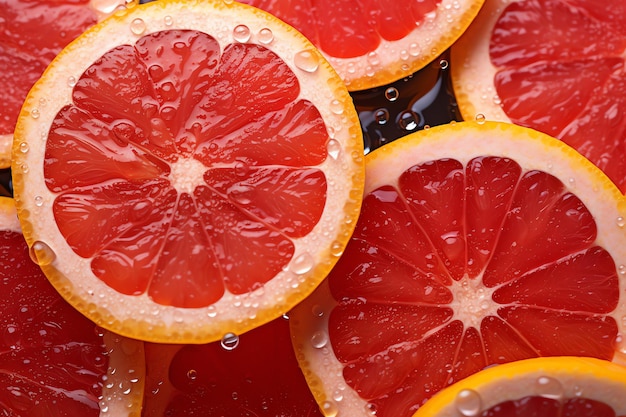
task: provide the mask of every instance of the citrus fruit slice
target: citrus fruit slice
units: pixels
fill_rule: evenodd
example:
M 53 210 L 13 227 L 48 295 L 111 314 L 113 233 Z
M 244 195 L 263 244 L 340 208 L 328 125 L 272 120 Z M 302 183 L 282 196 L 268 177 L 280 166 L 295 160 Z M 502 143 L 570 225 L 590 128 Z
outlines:
M 2 66 L 0 73 L 0 82 L 4 87 L 0 92 L 0 99 L 3 104 L 0 108 L 0 168 L 10 167 L 13 132 L 21 106 L 29 90 L 40 76 L 50 62 L 60 50 L 90 26 L 119 7 L 129 6 L 137 1 L 113 0 L 62 0 L 58 1 L 40 0 L 14 0 L 2 2 L 0 9 L 0 20 L 2 24 L 2 36 L 0 40 L 0 62 Z
M 403 137 L 367 155 L 365 196 L 359 222 L 342 257 L 322 285 L 290 314 L 297 356 L 318 402 L 347 415 L 410 416 L 425 400 L 444 387 L 490 365 L 539 356 L 584 356 L 626 362 L 626 300 L 626 199 L 602 172 L 566 144 L 539 132 L 508 123 L 488 122 L 462 122 L 435 127 Z
M 466 378 L 441 391 L 430 399 L 413 417 L 442 417 L 446 416 L 455 417 L 460 416 L 483 417 L 546 416 L 575 417 L 589 416 L 620 417 L 626 416 L 626 367 L 608 361 L 591 358 L 569 357 L 551 357 L 549 358 L 533 358 L 490 367 Z
M 362 138 L 358 119 L 344 84 L 311 43 L 293 29 L 264 11 L 234 2 L 212 1 L 157 1 L 118 13 L 85 33 L 60 53 L 27 97 L 16 128 L 12 169 L 16 200 L 26 238 L 54 286 L 73 305 L 98 324 L 119 334 L 157 342 L 181 343 L 218 341 L 225 333 L 240 334 L 285 313 L 317 286 L 334 264 L 352 232 L 361 204 L 364 170 Z
M 171 417 L 195 415 L 230 417 L 272 417 L 276 416 L 291 417 L 323 417 L 309 389 L 297 362 L 291 342 L 288 320 L 280 317 L 239 337 L 234 336 L 223 341 L 197 345 L 173 345 L 146 343 L 146 362 L 147 370 L 143 417 Z
M 387 84 L 411 75 L 431 62 L 453 44 L 469 25 L 485 0 L 428 0 L 424 1 L 388 0 L 244 0 L 242 1 L 268 11 L 298 29 L 317 46 L 337 71 L 351 91 L 362 90 Z
M 0 348 L 0 409 L 5 416 L 98 416 L 102 412 L 111 411 L 106 415 L 125 416 L 139 416 L 143 393 L 144 358 L 143 343 L 122 337 L 103 331 L 65 302 L 50 284 L 37 265 L 30 260 L 28 247 L 22 236 L 13 200 L 0 196 L 0 273 L 2 288 L 0 292 L 0 329 L 2 333 Z
M 604 1 L 600 7 L 596 2 L 584 0 L 563 1 L 549 0 L 487 0 L 475 22 L 452 49 L 452 80 L 460 111 L 465 119 L 473 119 L 476 114 L 482 114 L 489 120 L 509 121 L 538 130 L 563 140 L 587 157 L 610 177 L 622 191 L 626 193 L 626 125 L 622 117 L 624 105 L 624 39 L 626 35 L 626 5 L 620 1 Z

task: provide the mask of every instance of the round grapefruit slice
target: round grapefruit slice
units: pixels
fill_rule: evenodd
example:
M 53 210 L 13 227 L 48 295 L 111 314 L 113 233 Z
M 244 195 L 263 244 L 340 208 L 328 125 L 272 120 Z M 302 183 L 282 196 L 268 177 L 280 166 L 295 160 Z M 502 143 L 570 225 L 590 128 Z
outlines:
M 0 387 L 0 408 L 5 416 L 97 416 L 102 415 L 139 416 L 142 402 L 145 370 L 143 343 L 103 331 L 64 301 L 50 284 L 37 265 L 30 260 L 28 247 L 22 236 L 13 200 L 0 196 L 0 273 L 2 289 L 0 293 L 0 327 L 2 334 L 0 341 Z
M 242 0 L 247 3 L 268 11 L 298 29 L 315 44 L 338 72 L 351 91 L 362 90 L 385 85 L 409 76 L 425 66 L 439 56 L 459 38 L 477 14 L 485 0 L 428 0 L 424 1 L 394 0 Z
M 197 345 L 173 345 L 146 343 L 146 387 L 144 400 L 143 417 L 179 417 L 193 415 L 231 417 L 302 417 L 322 417 L 320 410 L 307 385 L 292 348 L 288 321 L 282 316 L 239 337 L 233 336 L 221 342 Z
M 345 415 L 410 416 L 435 392 L 490 365 L 543 356 L 585 356 L 626 363 L 626 301 L 626 199 L 600 170 L 564 143 L 539 132 L 512 124 L 495 122 L 462 122 L 435 127 L 401 138 L 367 155 L 365 196 L 359 222 L 342 258 L 322 285 L 289 315 L 299 360 L 318 402 Z
M 293 29 L 264 11 L 231 1 L 157 1 L 123 11 L 92 28 L 61 52 L 28 95 L 17 125 L 12 168 L 17 205 L 27 242 L 53 285 L 69 302 L 99 325 L 126 336 L 158 342 L 178 343 L 215 341 L 228 333 L 240 334 L 284 314 L 317 286 L 336 262 L 354 227 L 360 208 L 364 175 L 363 144 L 358 119 L 345 85 L 311 43 Z
M 576 417 L 591 416 L 622 417 L 626 415 L 626 403 L 624 399 L 626 392 L 626 367 L 607 361 L 593 358 L 567 357 L 551 357 L 527 359 L 488 368 L 460 381 L 438 393 L 421 407 L 414 417 L 442 417 L 473 416 L 477 417 L 546 416 Z
M 623 117 L 625 105 L 624 58 L 626 31 L 626 4 L 620 1 L 597 2 L 585 0 L 560 1 L 556 0 L 487 0 L 475 22 L 452 49 L 451 68 L 454 90 L 462 116 L 469 121 L 480 113 L 490 120 L 508 121 L 535 129 L 563 140 L 587 157 L 610 177 L 622 191 L 626 191 L 626 122 Z
M 4 87 L 0 92 L 0 99 L 3 104 L 0 108 L 0 168 L 9 168 L 11 160 L 11 146 L 13 138 L 13 132 L 21 106 L 28 92 L 50 62 L 60 50 L 89 27 L 120 7 L 130 6 L 137 2 L 132 0 L 70 0 L 60 1 L 38 0 L 15 0 L 2 2 L 0 9 L 0 20 L 2 24 L 2 36 L 0 40 L 0 62 L 2 66 L 0 73 L 0 82 Z

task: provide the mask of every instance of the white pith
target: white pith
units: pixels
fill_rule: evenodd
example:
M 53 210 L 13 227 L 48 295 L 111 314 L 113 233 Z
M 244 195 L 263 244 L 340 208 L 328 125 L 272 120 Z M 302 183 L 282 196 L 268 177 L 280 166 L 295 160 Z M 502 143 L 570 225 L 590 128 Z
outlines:
M 500 305 L 492 300 L 492 295 L 496 288 L 489 288 L 484 285 L 482 281 L 482 277 L 470 278 L 466 275 L 458 281 L 453 280 L 448 289 L 452 294 L 454 300 L 448 305 L 453 311 L 452 320 L 460 320 L 464 325 L 465 330 L 472 327 L 480 332 L 480 324 L 485 317 L 497 315 L 497 311 Z
M 172 186 L 178 193 L 186 193 L 192 195 L 197 186 L 205 184 L 204 177 L 207 167 L 195 158 L 182 158 L 170 164 L 170 170 L 169 179 Z

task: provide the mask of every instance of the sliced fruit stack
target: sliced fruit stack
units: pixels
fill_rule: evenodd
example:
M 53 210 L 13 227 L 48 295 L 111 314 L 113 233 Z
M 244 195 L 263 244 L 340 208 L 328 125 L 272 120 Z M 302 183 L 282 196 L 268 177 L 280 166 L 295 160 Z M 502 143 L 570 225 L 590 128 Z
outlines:
M 0 406 L 3 415 L 202 416 L 466 416 L 626 416 L 626 205 L 620 84 L 626 10 L 617 2 L 529 0 L 330 1 L 236 0 L 78 1 L 51 3 L 19 0 L 4 8 L 2 50 L 10 66 L 2 76 L 11 79 L 20 60 L 34 64 L 8 94 L 2 129 L 13 150 L 1 154 L 10 164 L 14 199 L 0 198 L 3 339 Z M 434 90 L 409 97 L 399 86 L 433 68 L 452 71 L 452 84 L 439 77 L 439 92 L 453 87 L 464 119 L 429 123 L 417 110 Z M 373 150 L 362 135 L 371 127 L 383 141 L 386 122 L 404 126 L 405 135 Z M 25 53 L 35 21 L 61 25 L 47 43 Z M 357 114 L 356 98 L 382 92 L 384 100 Z M 392 116 L 384 106 L 401 98 L 407 110 Z

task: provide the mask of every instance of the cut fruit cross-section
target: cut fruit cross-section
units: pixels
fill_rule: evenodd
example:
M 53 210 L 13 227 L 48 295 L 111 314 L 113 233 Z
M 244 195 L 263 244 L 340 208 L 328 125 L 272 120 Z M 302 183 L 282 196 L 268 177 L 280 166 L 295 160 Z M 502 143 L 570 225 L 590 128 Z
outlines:
M 431 128 L 402 138 L 367 155 L 365 197 L 357 227 L 341 259 L 321 287 L 290 314 L 299 359 L 319 404 L 330 402 L 344 415 L 410 416 L 427 399 L 446 386 L 491 365 L 540 356 L 585 356 L 626 363 L 626 198 L 604 174 L 574 150 L 552 137 L 513 124 L 490 122 L 464 122 Z
M 413 417 L 456 417 L 461 416 L 490 417 L 558 416 L 563 417 L 626 417 L 626 367 L 603 360 L 592 358 L 568 357 L 549 357 L 528 359 L 487 368 L 443 390 L 431 398 Z
M 463 119 L 471 120 L 480 113 L 490 120 L 506 121 L 535 129 L 560 139 L 576 149 L 604 171 L 624 193 L 626 189 L 626 120 L 623 116 L 626 110 L 626 82 L 624 62 L 626 47 L 626 3 L 620 0 L 606 0 L 602 2 L 586 0 L 487 0 L 476 19 L 451 50 L 453 87 Z
M 385 85 L 411 75 L 434 60 L 456 41 L 472 21 L 485 0 L 428 0 L 424 1 L 396 0 L 243 0 L 244 3 L 253 5 L 269 12 L 293 26 L 300 31 L 317 46 L 337 71 L 351 91 L 362 90 Z
M 0 317 L 0 330 L 3 336 L 0 340 L 0 414 L 14 417 L 47 416 L 51 417 L 72 416 L 93 417 L 103 415 L 139 417 L 143 396 L 145 361 L 142 342 L 125 338 L 100 329 L 63 300 L 47 280 L 37 265 L 30 260 L 28 248 L 21 233 L 13 199 L 0 197 Z
M 82 35 L 58 56 L 26 99 L 17 127 L 12 168 L 19 214 L 28 241 L 50 281 L 68 301 L 101 326 L 124 335 L 156 342 L 199 343 L 218 340 L 226 333 L 240 334 L 282 315 L 311 292 L 335 264 L 352 231 L 360 209 L 364 174 L 362 138 L 356 113 L 344 84 L 312 44 L 296 31 L 263 11 L 235 2 L 161 0 L 118 13 Z

